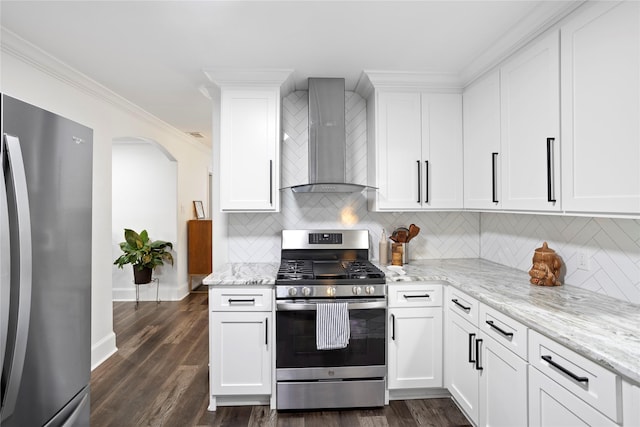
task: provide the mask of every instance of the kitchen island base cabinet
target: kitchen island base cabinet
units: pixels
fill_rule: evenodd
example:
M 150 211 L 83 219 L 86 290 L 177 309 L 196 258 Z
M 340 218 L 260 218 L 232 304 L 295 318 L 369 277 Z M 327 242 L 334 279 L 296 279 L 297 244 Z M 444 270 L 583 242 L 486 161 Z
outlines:
M 272 291 L 268 289 L 209 289 L 209 300 L 211 305 L 210 318 L 210 403 L 209 410 L 214 411 L 218 405 L 236 405 L 269 404 L 272 399 L 273 343 L 273 334 L 271 306 Z

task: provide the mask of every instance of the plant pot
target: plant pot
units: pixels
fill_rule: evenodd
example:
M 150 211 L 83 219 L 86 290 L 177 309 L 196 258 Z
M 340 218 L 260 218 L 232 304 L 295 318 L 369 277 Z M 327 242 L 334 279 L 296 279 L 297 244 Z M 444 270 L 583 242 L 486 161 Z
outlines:
M 133 266 L 134 278 L 134 283 L 137 284 L 146 284 L 151 282 L 152 274 L 153 269 L 146 267 L 141 269 L 137 268 L 139 267 Z

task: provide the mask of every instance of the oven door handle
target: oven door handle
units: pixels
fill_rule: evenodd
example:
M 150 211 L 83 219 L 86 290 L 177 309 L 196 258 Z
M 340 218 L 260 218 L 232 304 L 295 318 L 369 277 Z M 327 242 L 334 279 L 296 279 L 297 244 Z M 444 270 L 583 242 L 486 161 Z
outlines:
M 303 302 L 281 301 L 276 301 L 276 311 L 290 311 L 309 310 L 313 311 L 317 310 L 317 303 L 323 303 L 321 302 Z M 379 300 L 374 301 L 348 301 L 348 309 L 352 310 L 359 309 L 365 309 L 386 308 L 386 300 Z M 338 302 L 343 302 L 339 300 L 335 301 L 333 300 L 329 303 Z

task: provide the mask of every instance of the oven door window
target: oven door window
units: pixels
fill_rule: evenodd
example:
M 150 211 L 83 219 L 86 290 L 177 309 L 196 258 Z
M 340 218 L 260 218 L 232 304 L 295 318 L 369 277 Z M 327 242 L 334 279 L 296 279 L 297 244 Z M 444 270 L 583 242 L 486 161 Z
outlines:
M 319 367 L 385 365 L 385 327 L 386 313 L 385 309 L 379 309 L 353 309 L 349 311 L 351 335 L 348 346 L 344 349 L 330 350 L 317 350 L 316 343 L 316 311 L 276 311 L 276 368 L 300 368 Z

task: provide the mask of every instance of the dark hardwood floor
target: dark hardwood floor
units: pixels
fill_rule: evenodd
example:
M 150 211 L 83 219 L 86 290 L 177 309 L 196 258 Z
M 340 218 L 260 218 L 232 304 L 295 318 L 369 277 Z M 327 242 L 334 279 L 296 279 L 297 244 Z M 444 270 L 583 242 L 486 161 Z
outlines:
M 450 399 L 435 399 L 392 401 L 390 405 L 380 409 L 337 411 L 319 411 L 284 413 L 269 410 L 269 406 L 237 407 L 219 407 L 216 412 L 208 412 L 208 304 L 206 292 L 191 295 L 179 302 L 141 302 L 138 307 L 133 302 L 114 302 L 114 328 L 117 338 L 118 352 L 93 371 L 91 378 L 91 423 L 92 427 L 161 426 L 177 427 L 200 426 L 320 426 L 324 427 L 339 426 L 469 426 L 468 421 Z

